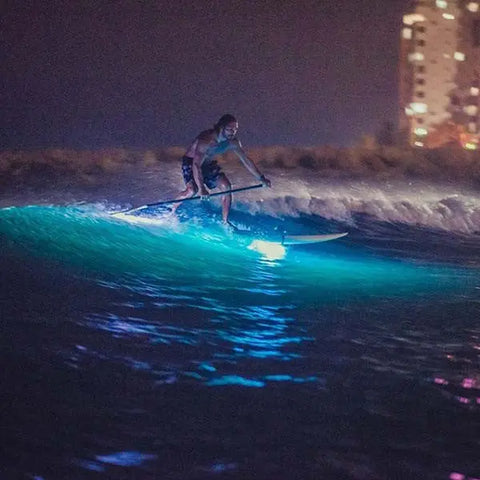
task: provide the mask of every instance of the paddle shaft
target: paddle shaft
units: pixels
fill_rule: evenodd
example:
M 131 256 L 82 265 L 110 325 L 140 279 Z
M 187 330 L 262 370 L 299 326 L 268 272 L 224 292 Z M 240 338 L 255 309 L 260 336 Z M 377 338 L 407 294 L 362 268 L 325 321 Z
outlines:
M 216 196 L 225 195 L 238 192 L 254 189 L 263 187 L 263 184 L 258 184 L 250 186 L 238 188 L 212 193 L 205 197 L 198 195 L 193 196 L 182 199 L 175 199 L 153 203 L 144 205 L 127 210 L 113 213 L 114 216 L 117 213 L 132 213 L 139 210 L 146 208 L 160 206 L 170 204 L 178 203 L 191 200 L 195 200 L 203 198 L 207 198 Z

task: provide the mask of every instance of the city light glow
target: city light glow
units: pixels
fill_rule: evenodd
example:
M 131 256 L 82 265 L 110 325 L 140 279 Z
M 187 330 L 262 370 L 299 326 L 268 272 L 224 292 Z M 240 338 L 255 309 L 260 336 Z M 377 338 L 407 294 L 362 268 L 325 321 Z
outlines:
M 412 102 L 411 104 L 410 102 L 410 107 L 413 112 L 420 114 L 425 113 L 428 111 L 428 107 L 427 104 L 419 102 Z
M 467 115 L 471 116 L 475 116 L 478 112 L 478 107 L 475 105 L 468 105 L 464 107 L 464 111 Z
M 403 28 L 402 33 L 403 38 L 406 39 L 411 39 L 412 37 L 412 30 L 413 29 L 405 27 L 407 28 Z
M 480 95 L 480 87 L 478 83 L 477 59 L 478 42 L 464 42 L 462 30 L 467 27 L 476 31 L 476 15 L 472 16 L 470 12 L 480 12 L 480 1 L 436 0 L 418 3 L 417 7 L 412 5 L 413 11 L 403 17 L 403 37 L 408 39 L 409 33 L 415 42 L 416 47 L 403 45 L 401 68 L 402 81 L 401 102 L 405 112 L 404 124 L 410 135 L 410 144 L 430 148 L 440 147 L 453 138 L 465 148 L 478 150 L 480 137 L 479 128 L 480 105 L 478 99 Z M 432 133 L 429 125 L 441 125 L 440 129 Z M 428 143 L 421 145 L 414 143 L 424 140 L 428 135 Z M 446 20 L 438 23 L 439 17 Z
M 404 15 L 403 20 L 404 24 L 409 25 L 413 25 L 414 23 L 421 22 L 425 21 L 425 16 L 421 14 L 415 13 L 411 14 Z
M 423 61 L 424 59 L 424 54 L 420 52 L 416 52 L 409 54 L 409 56 L 408 57 L 410 62 L 419 61 Z
M 471 12 L 476 13 L 474 12 L 478 12 L 479 8 L 479 6 L 478 2 L 469 2 L 466 8 Z
M 425 128 L 421 127 L 417 127 L 415 130 L 415 134 L 418 136 L 426 136 L 428 134 L 428 130 Z

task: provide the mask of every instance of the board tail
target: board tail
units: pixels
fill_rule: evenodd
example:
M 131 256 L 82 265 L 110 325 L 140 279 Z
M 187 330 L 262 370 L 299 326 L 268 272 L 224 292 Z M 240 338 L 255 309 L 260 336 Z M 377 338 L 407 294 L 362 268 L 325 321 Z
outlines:
M 323 242 L 337 239 L 348 235 L 348 232 L 343 232 L 341 233 L 330 234 L 312 235 L 288 235 L 284 234 L 282 237 L 282 244 L 285 245 L 306 244 Z

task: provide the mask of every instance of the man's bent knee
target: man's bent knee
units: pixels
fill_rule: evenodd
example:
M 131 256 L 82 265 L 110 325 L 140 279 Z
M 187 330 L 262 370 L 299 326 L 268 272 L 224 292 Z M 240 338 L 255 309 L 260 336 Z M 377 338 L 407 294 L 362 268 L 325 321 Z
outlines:
M 222 174 L 219 179 L 218 182 L 219 187 L 223 190 L 230 190 L 231 188 L 231 184 L 227 177 L 223 174 Z
M 198 188 L 196 185 L 189 183 L 191 184 L 187 184 L 186 189 L 186 191 L 185 191 L 188 196 L 192 196 L 196 194 L 198 192 Z

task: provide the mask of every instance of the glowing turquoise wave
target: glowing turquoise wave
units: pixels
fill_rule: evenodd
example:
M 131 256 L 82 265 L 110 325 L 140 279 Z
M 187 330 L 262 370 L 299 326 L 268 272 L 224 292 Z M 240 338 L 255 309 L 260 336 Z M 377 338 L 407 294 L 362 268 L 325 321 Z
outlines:
M 460 268 L 420 265 L 383 258 L 362 255 L 360 247 L 352 246 L 347 252 L 344 246 L 336 252 L 331 249 L 325 254 L 321 245 L 300 249 L 289 246 L 284 259 L 270 260 L 257 251 L 248 248 L 254 238 L 231 236 L 218 226 L 203 227 L 192 223 L 187 225 L 168 221 L 152 226 L 129 224 L 96 210 L 67 207 L 32 206 L 0 210 L 0 233 L 8 247 L 23 251 L 27 262 L 39 258 L 61 262 L 64 266 L 76 269 L 112 287 L 125 287 L 158 297 L 168 298 L 174 304 L 189 304 L 210 309 L 217 308 L 221 298 L 221 310 L 238 309 L 243 305 L 263 305 L 267 296 L 271 305 L 287 305 L 293 303 L 337 302 L 340 297 L 383 296 L 410 296 L 465 289 L 472 284 L 472 274 Z

